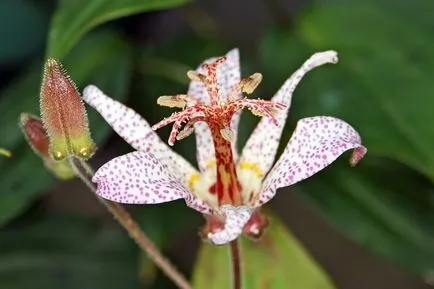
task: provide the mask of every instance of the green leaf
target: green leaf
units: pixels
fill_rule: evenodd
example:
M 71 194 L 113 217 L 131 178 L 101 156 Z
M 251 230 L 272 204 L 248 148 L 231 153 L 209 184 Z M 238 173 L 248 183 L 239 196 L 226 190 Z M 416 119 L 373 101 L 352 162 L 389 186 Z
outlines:
M 320 288 L 324 289 L 335 288 L 330 279 L 316 262 L 305 250 L 302 245 L 285 227 L 274 215 L 270 220 L 270 227 L 259 242 L 255 242 L 245 238 L 241 238 L 241 246 L 242 266 L 244 289 L 277 288 L 294 288 L 313 289 Z M 222 246 L 218 247 L 203 242 L 196 262 L 193 277 L 193 287 L 199 289 L 205 288 L 209 289 L 218 288 L 231 288 L 231 263 L 230 263 L 228 246 Z
M 433 42 L 431 37 L 432 19 L 427 13 L 417 13 L 423 9 L 434 9 L 434 2 L 427 0 L 420 1 L 414 5 L 395 5 L 396 1 L 366 1 L 349 4 L 327 2 L 308 14 L 301 23 L 301 36 L 308 45 L 316 50 L 333 48 L 339 52 L 340 56 L 339 68 L 343 77 L 339 84 L 329 85 L 328 93 L 330 98 L 334 98 L 336 105 L 321 113 L 338 113 L 359 130 L 371 153 L 396 159 L 409 165 L 434 180 L 434 155 L 432 151 L 434 144 L 434 131 L 428 123 L 433 119 L 432 107 L 434 100 L 431 96 L 434 86 L 431 77 L 434 73 L 434 51 L 432 47 Z M 338 94 L 343 91 L 338 86 L 342 85 L 355 94 Z M 408 15 L 406 21 L 402 21 L 402 13 Z M 387 3 L 389 8 L 387 13 L 383 13 Z M 357 23 L 366 23 L 358 26 Z
M 316 175 L 314 179 L 307 181 L 295 186 L 296 190 L 304 197 L 309 197 L 320 208 L 322 213 L 340 229 L 347 233 L 350 237 L 376 252 L 393 260 L 401 266 L 423 275 L 427 275 L 434 270 L 434 214 L 432 208 L 434 193 L 430 182 L 405 166 L 373 158 L 366 158 L 355 168 L 349 168 L 347 164 L 333 166 L 322 173 Z
M 143 12 L 168 8 L 178 6 L 190 1 L 188 0 L 92 0 L 94 1 L 78 0 L 73 1 L 65 0 L 61 0 L 53 17 L 48 39 L 48 48 L 47 57 L 63 58 L 82 36 L 96 26 L 112 20 Z
M 38 98 L 42 64 L 30 68 L 28 72 L 12 84 L 1 96 L 0 113 L 1 121 L 0 134 L 8 137 L 2 138 L 2 146 L 12 151 L 13 159 L 0 158 L 0 173 L 2 177 L 0 184 L 0 226 L 18 214 L 48 187 L 55 185 L 55 181 L 48 171 L 44 169 L 42 161 L 36 156 L 25 141 L 18 125 L 19 116 L 21 112 L 28 112 L 38 115 L 39 102 Z M 109 32 L 88 37 L 65 59 L 64 66 L 73 80 L 82 88 L 85 84 L 95 83 L 118 99 L 125 98 L 130 77 L 132 61 L 132 49 L 116 35 Z M 92 110 L 88 110 L 92 135 L 97 143 L 101 144 L 108 136 L 111 131 L 108 125 Z
M 17 289 L 27 289 L 34 288 L 55 289 L 59 288 L 68 289 L 84 288 L 103 289 L 116 289 L 123 288 L 128 289 L 139 288 L 137 273 L 137 250 L 134 244 L 128 236 L 120 227 L 102 226 L 99 221 L 89 219 L 89 217 L 76 217 L 52 214 L 44 217 L 32 216 L 32 221 L 27 221 L 1 230 L 0 249 L 0 288 Z

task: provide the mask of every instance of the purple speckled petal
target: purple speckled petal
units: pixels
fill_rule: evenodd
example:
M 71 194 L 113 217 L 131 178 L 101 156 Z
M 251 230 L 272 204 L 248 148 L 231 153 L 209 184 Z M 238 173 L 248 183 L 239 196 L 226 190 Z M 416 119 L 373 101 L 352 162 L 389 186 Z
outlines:
M 234 207 L 229 205 L 225 205 L 220 208 L 221 212 L 226 216 L 225 223 L 223 230 L 212 233 L 208 233 L 207 237 L 213 244 L 218 245 L 222 245 L 230 242 L 234 240 L 239 237 L 242 233 L 245 225 L 249 220 L 253 212 L 253 209 L 249 207 Z
M 115 202 L 130 204 L 152 204 L 172 201 L 177 199 L 184 198 L 189 206 L 203 213 L 211 214 L 211 209 L 199 200 L 171 175 L 166 166 L 157 159 L 154 155 L 143 152 L 136 151 L 113 159 L 101 167 L 95 174 L 92 181 L 97 184 L 97 195 Z
M 149 124 L 138 114 L 133 110 L 106 95 L 99 89 L 96 86 L 90 85 L 83 90 L 83 99 L 91 106 L 96 109 L 112 128 L 127 142 L 136 150 L 154 154 L 162 163 L 166 165 L 171 174 L 180 182 L 187 187 L 188 178 L 197 172 L 186 160 L 176 153 L 171 150 L 158 136 L 151 128 Z
M 239 161 L 240 163 L 245 162 L 257 164 L 261 170 L 263 177 L 269 171 L 273 163 L 279 144 L 281 136 L 291 104 L 292 95 L 296 87 L 306 73 L 314 68 L 327 63 L 336 63 L 338 59 L 336 51 L 326 51 L 314 54 L 286 81 L 272 99 L 272 101 L 280 103 L 286 106 L 285 110 L 278 112 L 276 118 L 279 124 L 278 126 L 274 125 L 269 118 L 262 118 L 248 140 L 243 150 Z
M 239 54 L 238 49 L 233 49 L 226 54 L 227 60 L 219 65 L 217 72 L 217 80 L 219 85 L 220 99 L 222 101 L 226 99 L 228 93 L 232 87 L 240 82 L 240 73 Z M 207 124 L 203 122 L 199 122 L 194 125 L 196 138 L 197 152 L 197 158 L 199 169 L 204 172 L 209 162 L 215 159 L 213 142 L 211 134 Z M 193 97 L 202 102 L 209 104 L 209 97 L 203 83 L 196 81 L 191 81 L 188 92 L 188 95 Z M 236 113 L 232 118 L 231 127 L 236 136 L 240 115 L 240 113 Z M 234 156 L 237 156 L 236 141 L 234 138 L 233 146 Z M 201 64 L 196 71 L 203 74 L 206 73 Z M 210 63 L 217 58 L 210 58 L 203 63 Z
M 264 181 L 263 188 L 258 200 L 255 203 L 255 207 L 260 206 L 273 198 L 278 188 L 285 187 L 296 183 L 313 175 L 329 165 L 347 150 L 354 149 L 353 155 L 350 160 L 350 164 L 354 165 L 360 160 L 367 151 L 365 147 L 361 145 L 361 139 L 357 131 L 344 121 L 336 118 L 324 116 L 305 118 L 300 120 L 290 140 L 283 153 Z

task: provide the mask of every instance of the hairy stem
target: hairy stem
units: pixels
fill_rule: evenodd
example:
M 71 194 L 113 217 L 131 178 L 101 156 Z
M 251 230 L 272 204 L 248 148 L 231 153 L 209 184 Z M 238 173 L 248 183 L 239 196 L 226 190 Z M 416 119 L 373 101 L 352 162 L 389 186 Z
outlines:
M 241 262 L 238 238 L 230 243 L 230 251 L 232 264 L 233 274 L 233 289 L 241 289 Z
M 134 221 L 129 213 L 119 204 L 102 198 L 96 195 L 96 186 L 92 183 L 93 169 L 88 164 L 80 159 L 75 158 L 71 158 L 70 162 L 75 171 L 78 176 L 97 197 L 100 202 L 109 210 L 144 252 L 146 252 L 149 257 L 163 272 L 170 279 L 180 288 L 185 289 L 193 289 L 185 278 L 174 266 L 168 259 L 164 257 L 158 249 L 148 237 L 140 228 L 138 224 Z

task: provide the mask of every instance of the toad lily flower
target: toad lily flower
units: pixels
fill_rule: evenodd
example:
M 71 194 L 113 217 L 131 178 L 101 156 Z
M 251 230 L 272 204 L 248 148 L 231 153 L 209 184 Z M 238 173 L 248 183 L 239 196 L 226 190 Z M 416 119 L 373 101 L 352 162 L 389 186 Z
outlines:
M 337 63 L 337 54 L 333 50 L 314 54 L 284 84 L 271 101 L 245 98 L 242 93 L 251 94 L 262 80 L 262 75 L 258 73 L 244 79 L 240 78 L 238 50 L 234 49 L 225 56 L 207 60 L 195 71 L 188 71 L 187 76 L 192 80 L 187 94 L 159 97 L 158 104 L 182 109 L 152 127 L 133 110 L 110 98 L 94 86 L 88 86 L 83 93 L 84 100 L 97 110 L 122 138 L 126 140 L 137 151 L 116 158 L 103 165 L 96 173 L 93 179 L 98 188 L 97 193 L 102 197 L 116 202 L 135 204 L 153 204 L 184 198 L 188 206 L 206 215 L 208 226 L 201 233 L 214 244 L 226 244 L 244 233 L 250 236 L 259 236 L 266 225 L 266 219 L 259 212 L 260 207 L 274 197 L 278 188 L 286 187 L 311 176 L 331 163 L 346 150 L 355 149 L 349 162 L 354 166 L 366 152 L 359 135 L 350 125 L 336 118 L 324 116 L 306 118 L 299 121 L 291 139 L 276 164 L 272 167 L 295 87 L 308 71 L 324 63 Z M 169 146 L 195 131 L 199 172 L 193 166 L 163 143 L 153 130 L 172 123 L 173 127 L 169 139 Z M 239 156 L 236 145 L 237 131 L 241 111 L 244 107 L 262 118 Z

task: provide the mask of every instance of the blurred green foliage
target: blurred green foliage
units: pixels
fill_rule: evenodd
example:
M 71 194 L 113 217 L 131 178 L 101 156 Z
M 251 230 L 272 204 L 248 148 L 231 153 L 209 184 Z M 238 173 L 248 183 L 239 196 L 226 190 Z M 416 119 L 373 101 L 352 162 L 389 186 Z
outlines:
M 44 288 L 49 289 L 59 288 L 60 283 L 64 289 L 89 288 L 99 289 L 138 288 L 139 284 L 136 271 L 137 250 L 121 228 L 105 225 L 95 220 L 91 221 L 84 217 L 54 214 L 48 214 L 43 217 L 35 217 L 34 220 L 23 222 L 2 231 L 0 242 L 0 288 L 17 289 Z
M 288 140 L 298 118 L 316 115 L 332 115 L 346 120 L 359 131 L 368 150 L 368 156 L 354 169 L 345 164 L 345 156 L 335 165 L 293 188 L 294 192 L 311 201 L 323 216 L 353 240 L 407 269 L 424 276 L 434 271 L 434 158 L 431 153 L 434 143 L 433 117 L 431 100 L 434 87 L 431 77 L 434 73 L 433 2 L 429 0 L 414 2 L 385 0 L 373 1 L 316 0 L 310 2 L 293 20 L 293 27 L 274 24 L 262 35 L 258 35 L 258 47 L 247 45 L 240 40 L 243 76 L 257 69 L 265 75 L 258 96 L 271 96 L 291 73 L 313 52 L 326 49 L 338 50 L 340 58 L 338 65 L 322 67 L 308 75 L 295 93 L 288 127 L 284 134 L 283 143 Z M 0 46 L 0 59 L 7 67 L 24 62 L 27 67 L 17 66 L 12 75 L 22 73 L 7 84 L 2 84 L 0 95 L 1 146 L 13 151 L 13 158 L 0 158 L 0 225 L 7 225 L 0 232 L 0 288 L 30 288 L 37 283 L 39 288 L 55 288 L 61 284 L 66 288 L 139 288 L 137 276 L 144 275 L 150 285 L 155 277 L 152 265 L 138 257 L 138 251 L 120 228 L 102 227 L 98 221 L 70 216 L 59 216 L 37 209 L 37 217 L 23 213 L 50 188 L 57 184 L 24 141 L 17 124 L 21 112 L 38 113 L 38 92 L 41 76 L 43 38 L 48 35 L 46 55 L 61 58 L 65 68 L 80 89 L 93 82 L 118 100 L 127 101 L 153 124 L 169 113 L 167 109 L 156 107 L 155 100 L 158 95 L 185 92 L 188 79 L 182 74 L 206 58 L 224 53 L 233 46 L 228 39 L 212 37 L 219 27 L 213 27 L 209 34 L 194 26 L 194 18 L 187 21 L 198 34 L 183 32 L 174 37 L 155 43 L 140 44 L 122 30 L 118 22 L 102 25 L 98 30 L 88 33 L 91 29 L 108 21 L 147 11 L 178 6 L 188 1 L 181 0 L 135 0 L 59 1 L 51 19 L 51 25 L 47 32 L 48 8 L 36 1 L 5 1 L 0 4 L 1 25 L 14 28 L 0 32 L 7 45 Z M 135 208 L 136 215 L 144 227 L 161 247 L 170 246 L 182 227 L 195 228 L 199 215 L 178 204 L 152 208 Z M 288 266 L 301 265 L 290 271 L 301 277 L 315 271 L 319 279 L 294 279 L 293 282 L 322 280 L 323 285 L 330 283 L 315 262 L 305 254 L 301 245 L 276 220 L 267 238 L 279 231 L 276 241 L 287 256 Z M 223 272 L 218 276 L 228 277 L 224 248 L 215 249 L 205 244 L 200 252 L 194 278 L 196 284 L 203 284 L 206 270 Z M 89 110 L 91 129 L 97 143 L 101 148 L 111 133 L 110 127 L 94 112 Z M 248 262 L 256 273 L 256 259 L 268 264 L 270 256 L 262 252 L 262 244 L 243 240 L 246 254 L 260 254 Z M 176 149 L 194 164 L 193 137 L 177 144 Z M 241 143 L 245 140 L 257 120 L 246 113 L 242 118 Z M 261 282 L 261 275 L 252 272 L 251 283 Z M 11 77 L 7 70 L 2 77 L 8 81 Z M 275 281 L 279 282 L 284 275 L 275 275 Z M 168 209 L 175 218 L 167 217 Z M 217 282 L 229 281 L 223 278 Z
M 0 38 L 7 42 L 7 44 L 3 44 L 0 51 L 0 63 L 7 65 L 13 65 L 24 61 L 32 56 L 37 51 L 41 49 L 44 44 L 48 24 L 48 20 L 34 4 L 25 0 L 4 0 L 0 2 L 0 17 L 2 25 L 13 28 L 11 29 L 0 29 Z M 28 27 L 32 27 L 32 33 L 28 33 Z

